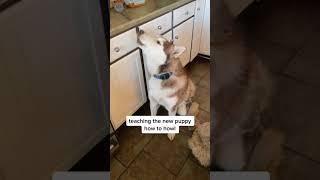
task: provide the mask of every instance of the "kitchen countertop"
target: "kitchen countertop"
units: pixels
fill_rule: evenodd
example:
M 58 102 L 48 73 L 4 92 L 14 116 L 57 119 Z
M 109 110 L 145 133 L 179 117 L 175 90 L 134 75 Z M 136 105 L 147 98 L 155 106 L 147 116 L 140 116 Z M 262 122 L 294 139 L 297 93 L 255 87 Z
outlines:
M 176 8 L 186 4 L 195 0 L 146 0 L 146 4 L 140 7 L 134 8 L 125 8 L 125 10 L 121 13 L 116 12 L 114 9 L 110 9 L 110 37 L 112 37 L 118 34 L 136 26 L 155 18 L 160 16 Z

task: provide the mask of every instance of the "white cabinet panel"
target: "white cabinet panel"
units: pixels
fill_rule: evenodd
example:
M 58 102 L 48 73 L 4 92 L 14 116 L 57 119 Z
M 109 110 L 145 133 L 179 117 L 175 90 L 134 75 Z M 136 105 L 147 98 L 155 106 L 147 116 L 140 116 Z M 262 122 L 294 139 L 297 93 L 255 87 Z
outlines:
M 181 7 L 173 11 L 173 22 L 174 20 L 173 25 L 175 26 L 192 16 L 194 15 L 195 7 L 195 3 L 194 1 Z
M 169 31 L 162 36 L 168 40 L 172 40 L 172 31 L 171 30 Z
M 186 49 L 184 53 L 179 57 L 183 65 L 184 66 L 189 63 L 190 59 L 190 55 L 191 49 L 192 38 L 193 22 L 194 18 L 190 18 L 190 19 L 181 24 L 173 29 L 173 36 L 174 44 L 178 46 L 182 46 L 186 47 Z
M 140 54 L 139 50 L 137 50 L 127 56 L 126 56 L 110 66 L 110 104 L 111 122 L 116 130 L 120 125 L 124 123 L 127 115 L 131 115 L 143 105 L 147 101 L 146 96 L 145 87 L 142 68 Z
M 169 13 L 168 13 L 155 19 L 140 26 L 139 25 L 139 29 L 141 29 L 147 32 L 157 34 L 161 34 L 171 29 L 172 25 L 172 12 L 171 12 Z
M 137 29 L 133 28 L 132 29 L 119 35 L 115 37 L 110 40 L 110 63 L 136 48 L 137 46 L 137 41 L 136 30 Z
M 204 15 L 202 30 L 201 36 L 200 49 L 200 53 L 206 55 L 210 56 L 210 0 L 206 0 L 205 10 Z
M 205 7 L 205 0 L 196 0 L 196 6 L 194 24 L 192 44 L 191 57 L 191 61 L 196 57 L 199 52 L 201 36 L 202 26 L 203 22 L 203 18 Z

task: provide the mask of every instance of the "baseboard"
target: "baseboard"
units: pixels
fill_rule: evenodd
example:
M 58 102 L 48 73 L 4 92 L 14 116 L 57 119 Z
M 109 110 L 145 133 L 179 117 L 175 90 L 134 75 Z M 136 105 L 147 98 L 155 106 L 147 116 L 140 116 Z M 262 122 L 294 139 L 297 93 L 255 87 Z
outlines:
M 210 60 L 210 56 L 209 55 L 199 54 L 198 55 L 198 56 L 206 59 Z

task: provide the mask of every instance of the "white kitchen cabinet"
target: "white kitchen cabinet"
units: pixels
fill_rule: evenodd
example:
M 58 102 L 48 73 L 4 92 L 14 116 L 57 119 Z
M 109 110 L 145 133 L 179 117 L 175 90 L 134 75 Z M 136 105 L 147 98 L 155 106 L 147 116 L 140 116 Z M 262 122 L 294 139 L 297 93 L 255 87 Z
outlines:
M 191 47 L 192 39 L 193 23 L 194 17 L 191 18 L 173 29 L 173 36 L 174 44 L 178 46 L 184 46 L 186 49 L 184 53 L 179 56 L 181 57 L 179 57 L 183 65 L 184 66 L 189 63 L 190 59 Z
M 202 54 L 210 56 L 210 0 L 206 0 L 204 15 L 203 22 L 207 22 L 202 24 L 202 29 L 200 44 L 200 49 L 199 53 Z
M 196 57 L 199 52 L 200 46 L 201 34 L 203 21 L 203 17 L 205 8 L 205 0 L 196 0 L 196 5 L 194 21 L 193 32 L 192 46 L 191 55 L 191 61 Z
M 140 55 L 140 51 L 137 50 L 121 59 L 110 66 L 110 105 L 111 121 L 115 129 L 121 126 L 125 121 L 127 115 L 131 115 L 143 105 L 147 100 L 146 96 L 144 80 L 142 67 Z

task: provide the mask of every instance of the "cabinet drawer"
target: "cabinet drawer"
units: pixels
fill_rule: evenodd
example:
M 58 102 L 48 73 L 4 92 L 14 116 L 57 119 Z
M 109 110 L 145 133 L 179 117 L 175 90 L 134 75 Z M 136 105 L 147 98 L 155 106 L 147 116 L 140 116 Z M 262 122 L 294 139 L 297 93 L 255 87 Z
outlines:
M 173 11 L 173 22 L 174 20 L 173 25 L 175 26 L 185 20 L 194 15 L 195 7 L 195 1 L 192 2 L 181 7 Z
M 171 29 L 172 23 L 172 13 L 170 12 L 166 14 L 148 22 L 138 27 L 141 29 L 147 32 L 157 34 L 161 34 Z
M 112 62 L 117 59 L 129 52 L 136 48 L 137 46 L 137 39 L 136 32 L 135 28 L 132 29 L 119 35 L 115 37 L 110 40 L 110 62 Z

